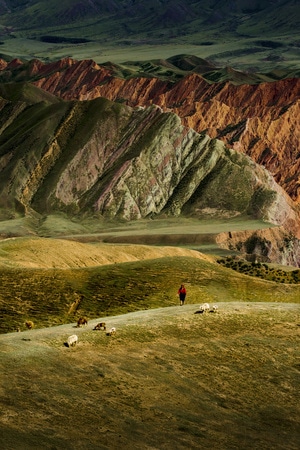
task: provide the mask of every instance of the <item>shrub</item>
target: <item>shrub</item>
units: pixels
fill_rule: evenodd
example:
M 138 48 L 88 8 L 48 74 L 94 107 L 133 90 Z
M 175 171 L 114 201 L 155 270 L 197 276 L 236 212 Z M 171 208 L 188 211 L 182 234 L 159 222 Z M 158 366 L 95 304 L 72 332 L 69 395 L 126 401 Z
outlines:
M 256 277 L 267 280 L 274 281 L 278 283 L 299 284 L 300 282 L 300 271 L 299 269 L 291 271 L 285 271 L 281 269 L 277 269 L 270 267 L 265 263 L 255 262 L 248 262 L 245 260 L 238 260 L 234 257 L 230 256 L 225 259 L 218 259 L 217 263 L 231 269 L 243 274 Z

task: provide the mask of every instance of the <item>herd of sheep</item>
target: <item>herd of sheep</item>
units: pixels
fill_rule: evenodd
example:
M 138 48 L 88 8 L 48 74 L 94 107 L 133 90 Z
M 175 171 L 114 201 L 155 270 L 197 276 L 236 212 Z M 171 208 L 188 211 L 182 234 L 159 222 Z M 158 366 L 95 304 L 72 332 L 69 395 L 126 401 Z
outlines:
M 74 334 L 68 337 L 66 344 L 69 347 L 75 347 L 78 342 L 78 336 Z M 88 325 L 88 319 L 85 317 L 80 317 L 77 321 L 77 328 Z M 106 331 L 106 323 L 104 322 L 100 322 L 92 329 L 95 330 L 102 330 Z M 34 323 L 31 321 L 26 321 L 24 324 L 28 330 L 32 330 L 34 327 Z M 116 332 L 116 328 L 112 326 L 106 333 L 107 336 L 111 336 L 115 334 Z M 19 327 L 17 330 L 19 333 L 21 330 Z
M 218 311 L 218 306 L 216 305 L 211 306 L 207 303 L 203 303 L 205 304 L 200 305 L 198 309 L 194 314 L 201 314 L 207 312 L 214 313 Z M 75 347 L 78 342 L 78 336 L 75 334 L 69 336 L 66 343 L 68 347 Z M 85 317 L 80 317 L 77 321 L 77 328 L 88 325 L 88 319 Z M 106 331 L 106 322 L 98 322 L 92 330 L 101 330 Z M 112 326 L 106 333 L 107 336 L 113 336 L 116 332 L 116 328 Z M 26 321 L 25 326 L 29 329 L 33 329 L 35 324 L 31 321 Z M 20 331 L 20 329 L 17 330 Z
M 78 342 L 78 336 L 74 334 L 68 337 L 67 342 L 68 347 L 75 347 Z M 77 327 L 81 327 L 88 324 L 88 320 L 84 317 L 80 317 L 77 322 Z M 104 322 L 100 322 L 92 329 L 95 330 L 101 330 L 106 331 L 106 323 Z M 107 336 L 111 336 L 115 334 L 116 333 L 116 329 L 117 328 L 113 327 L 106 333 Z

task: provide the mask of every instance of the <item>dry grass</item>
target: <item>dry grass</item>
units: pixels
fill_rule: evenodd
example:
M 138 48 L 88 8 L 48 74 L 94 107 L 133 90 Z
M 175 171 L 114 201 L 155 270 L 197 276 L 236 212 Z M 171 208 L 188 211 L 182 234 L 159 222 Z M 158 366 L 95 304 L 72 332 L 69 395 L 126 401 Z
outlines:
M 59 269 L 91 267 L 134 261 L 139 261 L 164 257 L 187 256 L 212 262 L 212 258 L 198 252 L 192 250 L 176 247 L 154 247 L 143 245 L 110 244 L 96 243 L 92 244 L 76 242 L 60 239 L 61 240 L 41 238 L 11 238 L 0 242 L 0 267 L 20 268 Z
M 0 336 L 1 348 L 1 448 L 17 450 L 36 449 L 166 449 L 274 449 L 297 450 L 299 442 L 299 328 L 300 322 L 299 305 L 219 303 L 219 313 L 195 314 L 195 305 L 165 308 L 106 318 L 107 326 L 117 326 L 116 336 L 109 337 L 102 331 L 92 331 L 96 321 L 90 322 L 87 328 L 74 330 L 74 324 Z M 79 337 L 78 347 L 69 349 L 64 344 L 68 335 L 75 332 Z
M 6 239 L 0 243 L 0 333 L 12 332 L 19 328 L 25 330 L 25 320 L 32 320 L 36 328 L 40 328 L 74 322 L 81 316 L 92 318 L 115 315 L 140 310 L 178 305 L 177 289 L 183 281 L 188 290 L 188 303 L 229 301 L 300 302 L 300 285 L 287 285 L 263 280 L 240 274 L 216 263 L 212 257 L 184 248 L 174 247 L 94 243 L 90 244 L 59 239 L 29 238 Z
M 0 448 L 6 450 L 42 450 L 120 449 L 146 450 L 155 449 L 221 449 L 297 450 L 299 442 L 299 369 L 300 286 L 280 285 L 240 274 L 217 264 L 213 258 L 183 248 L 94 243 L 88 244 L 57 239 L 20 238 L 2 241 L 0 247 L 1 275 L 0 296 L 1 328 L 0 343 Z M 199 304 L 205 301 L 218 303 L 218 313 L 195 314 Z M 177 288 L 184 281 L 188 289 L 187 304 L 183 307 L 178 306 Z M 108 337 L 104 331 L 93 331 L 94 324 L 105 320 L 107 327 L 116 326 L 117 334 Z M 35 329 L 7 334 L 26 319 L 34 319 Z M 65 345 L 69 334 L 79 335 L 79 344 L 72 349 Z M 89 315 L 88 327 L 75 328 L 78 315 Z

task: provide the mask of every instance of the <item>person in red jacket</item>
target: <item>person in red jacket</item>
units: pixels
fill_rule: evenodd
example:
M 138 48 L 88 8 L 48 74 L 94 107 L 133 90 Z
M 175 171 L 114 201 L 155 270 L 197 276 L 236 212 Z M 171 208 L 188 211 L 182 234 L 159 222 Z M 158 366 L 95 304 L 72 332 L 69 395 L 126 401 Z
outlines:
M 180 302 L 180 306 L 182 306 L 184 304 L 186 296 L 186 290 L 183 284 L 182 284 L 179 289 L 178 292 Z

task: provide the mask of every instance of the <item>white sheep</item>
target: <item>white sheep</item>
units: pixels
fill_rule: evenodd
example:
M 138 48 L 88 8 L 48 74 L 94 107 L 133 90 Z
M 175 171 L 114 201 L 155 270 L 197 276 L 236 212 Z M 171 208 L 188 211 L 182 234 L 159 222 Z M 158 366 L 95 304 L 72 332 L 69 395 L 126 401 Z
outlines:
M 78 341 L 78 336 L 76 335 L 73 335 L 69 336 L 67 340 L 68 346 L 69 347 L 71 347 L 72 345 L 72 347 L 76 345 Z
M 112 327 L 107 334 L 108 335 L 110 336 L 116 333 L 116 328 L 114 327 Z
M 210 305 L 207 303 L 205 303 L 199 306 L 199 311 L 204 312 L 210 310 Z
M 212 310 L 212 312 L 217 312 L 218 308 L 218 306 L 217 305 L 213 305 Z

